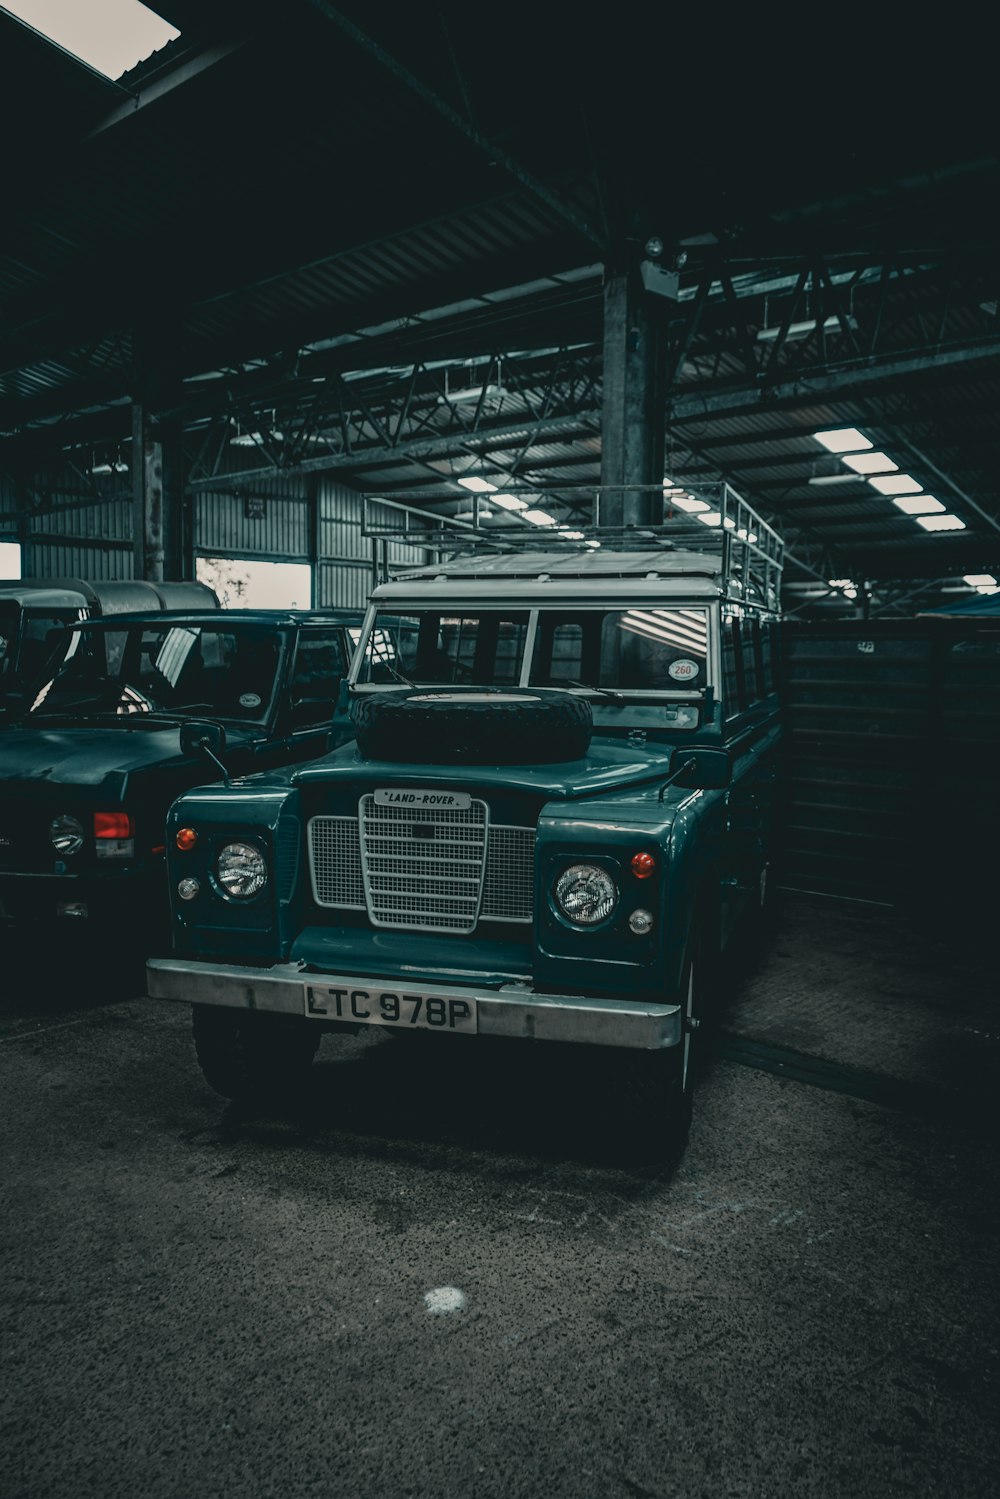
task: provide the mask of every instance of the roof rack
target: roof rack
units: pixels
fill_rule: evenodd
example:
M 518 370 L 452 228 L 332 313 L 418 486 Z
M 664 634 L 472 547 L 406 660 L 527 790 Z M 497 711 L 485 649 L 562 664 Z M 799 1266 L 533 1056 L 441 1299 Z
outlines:
M 675 507 L 670 489 L 663 490 L 664 521 L 654 525 L 615 526 L 558 524 L 541 526 L 520 520 L 516 512 L 506 513 L 500 526 L 488 508 L 489 496 L 472 495 L 473 521 L 434 515 L 426 510 L 379 497 L 364 496 L 362 534 L 372 542 L 373 585 L 389 580 L 395 573 L 422 565 L 412 554 L 415 548 L 425 551 L 425 562 L 436 565 L 477 555 L 528 552 L 592 553 L 599 549 L 634 552 L 692 552 L 719 557 L 721 586 L 726 595 L 778 607 L 784 548 L 783 538 L 725 481 L 683 490 L 685 502 L 699 501 L 705 508 L 695 513 Z M 595 488 L 595 514 L 600 515 L 600 491 Z M 659 491 L 663 486 L 632 486 Z M 404 546 L 409 557 L 397 555 Z

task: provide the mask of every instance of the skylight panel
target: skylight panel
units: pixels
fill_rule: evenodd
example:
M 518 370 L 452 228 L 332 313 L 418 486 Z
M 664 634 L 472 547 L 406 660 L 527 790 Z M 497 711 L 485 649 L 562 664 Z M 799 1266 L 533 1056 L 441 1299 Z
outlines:
M 949 513 L 916 517 L 918 524 L 928 531 L 936 532 L 941 531 L 956 531 L 966 529 L 965 523 L 958 517 Z
M 905 496 L 894 498 L 893 503 L 904 513 L 913 516 L 917 516 L 945 512 L 946 508 L 940 501 L 931 495 L 920 494 L 913 496 Z
M 556 521 L 554 517 L 540 509 L 527 509 L 522 512 L 521 518 L 533 524 L 543 526 L 555 525 Z
M 525 511 L 528 507 L 527 502 L 516 496 L 503 493 L 492 493 L 492 503 L 504 509 L 512 511 Z
M 498 487 L 481 477 L 473 475 L 466 477 L 459 477 L 457 482 L 472 493 L 495 493 Z
M 138 63 L 180 36 L 180 32 L 137 0 L 91 0 L 85 5 L 78 0 L 3 0 L 2 7 L 75 57 L 109 78 L 116 80 Z
M 867 481 L 883 495 L 892 495 L 919 492 L 923 486 L 908 474 L 893 474 L 882 477 L 873 477 Z
M 680 494 L 667 497 L 671 506 L 685 512 L 695 514 L 708 511 L 710 507 L 705 501 L 686 495 Z
M 857 473 L 866 475 L 883 473 L 898 470 L 898 465 L 883 452 L 882 451 L 849 455 L 842 455 L 842 461 Z
M 873 442 L 857 429 L 850 428 L 828 430 L 814 433 L 814 438 L 830 451 L 836 453 L 854 452 L 875 447 Z

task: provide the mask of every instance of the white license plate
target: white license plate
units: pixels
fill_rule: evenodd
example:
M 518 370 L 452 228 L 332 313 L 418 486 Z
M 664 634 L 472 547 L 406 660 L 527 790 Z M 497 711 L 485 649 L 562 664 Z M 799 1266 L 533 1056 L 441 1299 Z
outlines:
M 375 1025 L 405 1029 L 425 1029 L 446 1032 L 478 1033 L 477 1004 L 475 998 L 443 996 L 416 992 L 408 988 L 391 990 L 378 987 L 305 985 L 304 990 L 304 1008 L 307 1017 L 323 1020 L 340 1020 L 354 1024 Z

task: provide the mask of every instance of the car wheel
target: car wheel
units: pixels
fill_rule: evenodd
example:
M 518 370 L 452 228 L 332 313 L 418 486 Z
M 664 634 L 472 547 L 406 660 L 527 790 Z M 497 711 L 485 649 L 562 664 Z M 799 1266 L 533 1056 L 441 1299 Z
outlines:
M 641 1076 L 638 1097 L 640 1116 L 640 1160 L 666 1167 L 675 1164 L 683 1154 L 689 1136 L 693 1107 L 693 1093 L 700 1053 L 701 1001 L 700 963 L 695 949 L 685 963 L 680 986 L 674 1001 L 680 1004 L 682 1013 L 682 1034 L 680 1042 L 667 1050 L 647 1054 L 639 1058 Z
M 193 1033 L 198 1061 L 206 1081 L 218 1094 L 237 1102 L 266 1101 L 286 1104 L 298 1096 L 305 1084 L 321 1038 L 317 1028 L 297 1016 L 235 1010 L 199 1005 L 193 1007 Z

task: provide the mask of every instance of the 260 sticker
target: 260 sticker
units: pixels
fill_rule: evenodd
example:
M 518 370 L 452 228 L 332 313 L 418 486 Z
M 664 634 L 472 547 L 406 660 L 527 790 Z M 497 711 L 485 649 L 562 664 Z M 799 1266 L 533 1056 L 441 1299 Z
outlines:
M 679 659 L 672 662 L 667 670 L 671 679 L 681 682 L 691 681 L 698 675 L 699 669 L 698 663 L 689 659 Z

